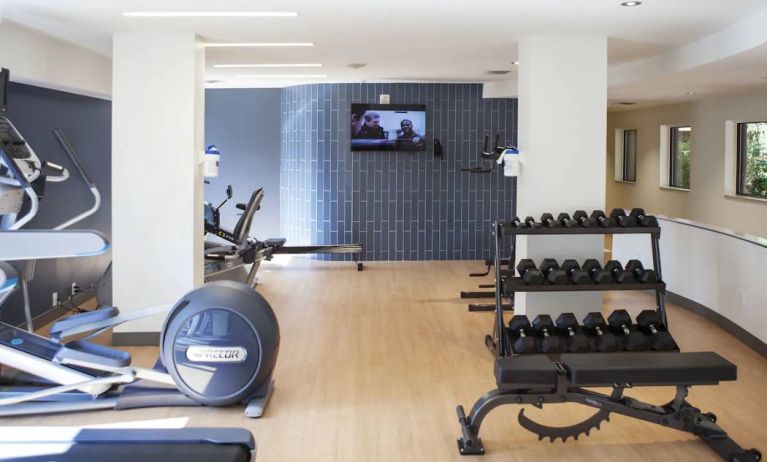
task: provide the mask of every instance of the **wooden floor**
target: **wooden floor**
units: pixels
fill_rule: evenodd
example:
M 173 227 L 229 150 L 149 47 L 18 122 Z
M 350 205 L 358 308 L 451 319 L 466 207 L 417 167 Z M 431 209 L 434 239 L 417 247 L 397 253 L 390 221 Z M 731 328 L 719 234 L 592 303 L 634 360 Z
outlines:
M 492 327 L 492 314 L 467 312 L 466 303 L 458 298 L 459 290 L 475 289 L 480 280 L 467 278 L 468 273 L 482 268 L 478 262 L 369 262 L 361 274 L 349 263 L 328 263 L 295 259 L 286 266 L 267 264 L 262 267 L 259 290 L 271 302 L 280 321 L 282 340 L 276 375 L 276 391 L 264 417 L 254 420 L 244 417 L 241 408 L 162 408 L 126 411 L 105 411 L 55 416 L 4 420 L 1 425 L 80 425 L 188 417 L 188 426 L 237 426 L 249 428 L 257 438 L 259 461 L 466 461 L 457 454 L 456 439 L 460 431 L 455 412 L 457 403 L 469 408 L 480 395 L 494 388 L 493 359 L 482 340 Z M 714 452 L 690 435 L 616 415 L 590 437 L 564 443 L 540 442 L 516 423 L 517 406 L 504 406 L 493 411 L 484 422 L 481 435 L 487 450 L 484 461 L 647 461 L 719 461 Z M 670 327 L 683 351 L 716 351 L 739 366 L 739 380 L 717 386 L 693 388 L 688 401 L 704 410 L 716 413 L 721 424 L 741 446 L 767 450 L 767 361 L 710 322 L 672 305 L 669 309 Z M 571 404 L 526 409 L 526 414 L 543 422 L 561 425 L 579 421 L 593 411 Z M 653 305 L 653 296 L 620 292 L 606 295 L 606 308 L 626 307 L 634 314 Z M 672 397 L 674 390 L 641 388 L 630 395 L 659 404 Z M 132 348 L 137 364 L 150 365 L 155 360 L 156 348 Z

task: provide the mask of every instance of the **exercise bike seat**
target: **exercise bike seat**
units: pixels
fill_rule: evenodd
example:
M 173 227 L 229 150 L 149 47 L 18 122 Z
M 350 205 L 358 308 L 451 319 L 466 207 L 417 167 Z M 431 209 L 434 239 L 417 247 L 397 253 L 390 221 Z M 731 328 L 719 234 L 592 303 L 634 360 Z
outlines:
M 104 307 L 97 310 L 74 314 L 66 317 L 66 318 L 53 322 L 50 329 L 50 337 L 57 340 L 60 338 L 61 333 L 77 326 L 94 322 L 97 322 L 116 317 L 120 314 L 118 307 Z
M 266 239 L 264 242 L 266 246 L 271 247 L 282 247 L 287 242 L 286 238 L 269 238 L 271 239 Z

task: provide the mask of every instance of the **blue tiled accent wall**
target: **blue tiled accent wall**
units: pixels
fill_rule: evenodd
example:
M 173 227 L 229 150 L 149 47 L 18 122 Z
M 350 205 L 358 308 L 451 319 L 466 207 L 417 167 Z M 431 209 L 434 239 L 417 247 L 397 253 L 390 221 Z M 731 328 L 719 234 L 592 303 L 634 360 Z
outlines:
M 364 260 L 439 260 L 492 258 L 491 222 L 495 220 L 512 218 L 515 214 L 516 180 L 504 177 L 498 168 L 490 174 L 463 173 L 460 168 L 477 165 L 484 134 L 498 132 L 503 143 L 515 145 L 517 140 L 517 99 L 483 99 L 481 84 L 322 84 L 287 87 L 281 92 L 282 134 L 280 171 L 281 229 L 290 244 L 363 243 Z M 378 103 L 378 94 L 389 94 L 391 104 L 426 104 L 428 152 L 350 152 L 351 103 Z M 443 147 L 443 158 L 434 158 L 431 140 L 439 138 Z M 323 258 L 343 259 L 349 256 L 327 256 Z

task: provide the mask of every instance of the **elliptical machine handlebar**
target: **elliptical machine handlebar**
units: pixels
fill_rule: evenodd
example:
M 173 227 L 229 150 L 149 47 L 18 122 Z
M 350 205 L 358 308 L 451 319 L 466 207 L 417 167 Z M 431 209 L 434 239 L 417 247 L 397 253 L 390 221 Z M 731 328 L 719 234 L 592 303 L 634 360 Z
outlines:
M 0 145 L 0 159 L 13 176 L 29 198 L 30 202 L 30 207 L 26 214 L 22 217 L 17 219 L 9 228 L 9 230 L 16 230 L 25 225 L 35 217 L 39 209 L 39 200 L 36 192 L 26 177 L 19 168 L 15 161 Z
M 72 163 L 83 181 L 89 188 L 94 198 L 94 203 L 89 209 L 75 216 L 52 229 L 56 230 L 61 230 L 69 227 L 96 213 L 101 204 L 101 198 L 100 193 L 96 185 L 86 171 L 74 149 L 64 135 L 59 129 L 54 129 L 53 134 Z
M 60 129 L 53 129 L 52 132 L 74 166 L 83 180 L 90 187 L 96 188 L 95 184 L 91 179 L 81 162 L 75 151 Z
M 48 161 L 43 161 L 42 165 L 42 169 L 48 171 L 44 173 L 46 182 L 61 182 L 66 181 L 69 177 L 69 171 L 64 167 L 58 164 L 53 163 Z

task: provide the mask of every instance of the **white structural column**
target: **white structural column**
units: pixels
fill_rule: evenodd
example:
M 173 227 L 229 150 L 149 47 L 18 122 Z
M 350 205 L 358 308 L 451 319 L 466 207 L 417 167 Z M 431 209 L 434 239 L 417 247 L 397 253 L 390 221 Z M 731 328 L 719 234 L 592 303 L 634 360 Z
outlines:
M 123 313 L 144 307 L 173 302 L 203 282 L 202 227 L 202 181 L 200 160 L 204 149 L 204 50 L 193 32 L 130 31 L 116 33 L 113 40 L 112 183 L 113 302 Z M 126 333 L 159 332 L 163 318 L 156 317 L 120 326 L 117 337 L 133 342 Z
M 607 68 L 607 41 L 605 37 L 558 36 L 539 35 L 521 39 L 519 46 L 519 147 L 525 162 L 518 182 L 517 199 L 518 215 L 522 217 L 531 215 L 539 219 L 542 213 L 573 212 L 577 209 L 591 210 L 605 208 Z M 586 258 L 603 259 L 604 238 L 599 236 L 521 236 L 517 238 L 517 258 L 533 258 L 537 264 L 544 258 L 576 258 L 581 262 Z M 554 293 L 516 293 L 515 312 L 533 317 L 542 313 L 556 315 L 562 312 L 575 312 L 579 320 L 587 312 L 601 309 L 602 294 L 586 292 Z

